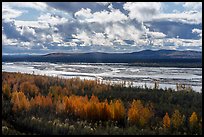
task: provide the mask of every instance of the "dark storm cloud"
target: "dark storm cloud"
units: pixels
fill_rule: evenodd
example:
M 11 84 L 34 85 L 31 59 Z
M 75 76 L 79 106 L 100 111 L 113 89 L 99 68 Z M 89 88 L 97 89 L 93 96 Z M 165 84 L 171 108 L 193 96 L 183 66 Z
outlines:
M 34 29 L 27 27 L 19 27 L 19 29 L 18 31 L 14 21 L 5 21 L 3 20 L 2 22 L 3 32 L 9 40 L 10 39 L 15 39 L 26 42 L 32 41 L 34 39 L 35 39 L 34 33 L 33 35 L 31 31 L 33 30 L 34 32 Z
M 15 27 L 14 21 L 3 21 L 5 20 L 2 21 L 3 33 L 8 37 L 6 38 L 17 39 L 22 38 L 22 36 L 21 36 L 19 31 L 16 30 L 16 25 Z M 25 38 L 24 36 L 23 38 Z
M 87 8 L 91 9 L 94 12 L 104 10 L 108 10 L 108 9 L 107 5 L 99 4 L 95 2 L 59 2 L 61 3 L 57 2 L 47 2 L 46 4 L 49 6 L 59 10 L 63 10 L 64 11 L 73 13 L 80 10 L 81 8 L 85 8 L 83 9 Z

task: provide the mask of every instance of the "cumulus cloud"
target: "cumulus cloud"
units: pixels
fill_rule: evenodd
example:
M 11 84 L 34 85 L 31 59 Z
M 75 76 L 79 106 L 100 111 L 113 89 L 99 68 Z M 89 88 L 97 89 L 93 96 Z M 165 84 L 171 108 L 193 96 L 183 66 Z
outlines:
M 76 12 L 74 13 L 76 14 L 74 14 L 77 19 L 82 20 L 86 19 L 87 18 L 88 19 L 92 17 L 91 9 L 85 8 L 87 9 L 82 8 L 82 9 Z
M 161 7 L 161 3 L 157 2 L 147 2 L 149 3 L 145 2 L 128 2 L 124 4 L 123 8 L 128 11 L 129 11 L 129 12 L 128 16 L 129 14 L 130 19 L 137 19 L 137 20 L 142 22 L 145 21 L 149 21 L 155 16 L 159 13 L 160 13 Z
M 26 36 L 32 40 L 33 39 L 35 39 L 36 35 L 36 33 L 34 29 L 26 26 L 23 26 L 21 30 L 20 28 L 19 31 L 21 31 L 20 34 Z
M 160 38 L 165 38 L 167 36 L 163 33 L 159 32 L 153 32 L 149 31 L 148 33 L 147 31 L 147 34 L 157 39 Z
M 195 49 L 202 50 L 202 14 L 200 4 L 191 5 L 184 3 L 178 3 L 186 9 L 183 11 L 164 13 L 161 7 L 165 4 L 157 3 L 145 3 L 141 2 L 113 3 L 108 2 L 102 3 L 81 3 L 75 2 L 51 3 L 37 3 L 34 2 L 30 3 L 25 3 L 25 5 L 13 3 L 11 4 L 3 4 L 2 11 L 2 41 L 4 52 L 18 52 L 18 46 L 20 53 L 26 52 L 27 53 L 37 52 L 41 53 L 52 52 L 88 52 L 93 51 L 116 52 L 130 52 L 147 49 Z M 32 20 L 24 20 L 21 15 L 31 14 L 31 9 L 35 9 L 36 18 Z M 16 51 L 12 50 L 11 51 L 12 45 Z
M 91 13 L 91 9 L 84 9 L 82 8 L 81 10 L 76 12 L 74 15 L 79 21 L 84 22 L 84 21 L 87 22 L 97 22 L 101 23 L 114 22 L 123 21 L 128 19 L 126 15 L 123 14 L 120 10 L 116 9 L 112 9 L 110 12 L 108 11 L 103 10 L 103 11 Z
M 3 46 L 8 45 L 16 45 L 18 43 L 17 39 L 10 39 L 12 38 L 8 39 L 7 37 L 3 32 L 2 37 L 2 44 Z
M 117 24 L 113 24 L 109 26 L 108 25 L 105 29 L 105 33 L 106 33 L 108 38 L 112 40 L 132 40 L 136 42 L 140 37 L 141 35 L 141 31 L 134 26 L 133 24 L 127 25 L 124 24 L 126 23 L 119 23 Z
M 83 46 L 89 45 L 87 46 L 91 45 L 91 39 L 86 32 L 82 31 L 81 33 L 71 35 L 74 37 L 72 38 L 75 38 L 83 42 L 85 44 Z
M 93 37 L 92 38 L 92 44 L 95 45 L 109 46 L 113 45 L 111 44 L 113 43 L 109 40 L 107 40 L 104 34 L 105 33 L 94 33 Z
M 203 30 L 194 28 L 192 31 L 192 33 L 200 34 L 199 35 L 201 38 L 202 36 L 202 31 Z
M 100 45 L 105 46 L 124 45 L 129 45 L 124 41 L 128 41 L 127 40 L 134 42 L 131 44 L 137 43 L 142 33 L 141 31 L 136 28 L 132 25 L 128 25 L 128 26 L 123 23 L 115 23 L 111 24 L 107 24 L 106 28 L 105 26 L 104 29 L 104 30 L 97 32 L 96 31 L 94 28 L 81 31 L 80 29 L 74 34 L 71 36 L 76 39 L 77 39 L 83 43 L 79 45 L 83 46 Z
M 47 23 L 53 25 L 62 24 L 67 22 L 69 20 L 63 17 L 57 16 L 59 15 L 55 15 L 48 13 L 46 14 L 44 14 L 39 17 L 38 16 L 38 21 L 41 22 Z
M 84 43 L 80 44 L 80 46 L 85 46 L 98 45 L 105 46 L 109 46 L 113 45 L 111 41 L 108 39 L 106 39 L 105 35 L 102 33 L 89 33 L 89 34 L 83 31 L 82 32 L 77 34 L 73 35 L 73 38 L 75 38 Z
M 180 7 L 176 9 L 172 9 L 172 12 L 164 13 L 162 12 L 156 16 L 153 17 L 153 20 L 168 21 L 180 22 L 184 23 L 193 24 L 201 24 L 202 22 L 202 2 L 175 2 L 173 3 L 180 6 Z M 183 8 L 183 9 L 181 8 L 182 6 Z
M 199 38 L 199 40 L 185 39 L 171 38 L 167 38 L 169 39 L 165 39 L 164 44 L 164 46 L 175 46 L 176 48 L 179 47 L 187 47 L 185 48 L 190 47 L 195 47 L 202 46 L 202 42 Z

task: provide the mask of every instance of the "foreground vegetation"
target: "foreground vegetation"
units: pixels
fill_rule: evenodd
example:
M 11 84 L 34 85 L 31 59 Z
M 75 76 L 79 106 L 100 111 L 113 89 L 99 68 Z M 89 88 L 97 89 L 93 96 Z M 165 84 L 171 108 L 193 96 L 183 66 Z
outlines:
M 187 91 L 183 90 L 177 92 L 171 89 L 159 89 L 158 85 L 151 89 L 146 87 L 144 88 L 128 86 L 130 87 L 124 87 L 125 83 L 115 85 L 96 80 L 80 80 L 79 78 L 67 79 L 63 79 L 56 77 L 38 76 L 27 74 L 2 72 L 2 133 L 5 134 L 63 134 L 67 135 L 74 134 L 101 134 L 105 135 L 114 134 L 121 134 L 126 135 L 131 134 L 135 135 L 172 134 L 202 134 L 202 93 L 198 93 L 191 90 Z

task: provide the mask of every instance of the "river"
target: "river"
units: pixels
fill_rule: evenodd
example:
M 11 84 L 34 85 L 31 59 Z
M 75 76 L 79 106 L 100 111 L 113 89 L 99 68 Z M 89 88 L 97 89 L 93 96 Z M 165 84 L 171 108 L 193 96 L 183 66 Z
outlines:
M 17 72 L 41 75 L 56 76 L 65 78 L 69 78 L 78 77 L 82 79 L 93 79 L 93 80 L 97 79 L 105 81 L 105 82 L 110 81 L 113 83 L 117 83 L 123 81 L 132 82 L 133 86 L 140 86 L 144 87 L 145 83 L 147 87 L 153 88 L 155 81 L 159 81 L 159 88 L 169 88 L 176 89 L 176 83 L 184 84 L 190 86 L 197 92 L 202 92 L 202 68 L 187 68 L 165 67 L 150 67 L 130 66 L 126 63 L 60 63 L 38 62 L 2 62 L 2 71 L 9 72 Z

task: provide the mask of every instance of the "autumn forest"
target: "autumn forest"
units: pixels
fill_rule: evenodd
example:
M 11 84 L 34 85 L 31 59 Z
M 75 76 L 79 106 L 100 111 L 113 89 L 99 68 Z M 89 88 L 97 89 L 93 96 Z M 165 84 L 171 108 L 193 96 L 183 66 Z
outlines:
M 129 135 L 127 134 L 142 135 L 152 135 L 173 134 L 186 135 L 191 134 L 198 135 L 202 135 L 202 93 L 191 91 L 176 91 L 170 88 L 166 89 L 161 89 L 157 86 L 152 88 L 144 87 L 146 88 L 128 86 L 124 86 L 125 81 L 119 84 L 113 84 L 110 82 L 105 82 L 98 80 L 88 80 L 76 78 L 69 79 L 65 79 L 57 77 L 34 75 L 28 74 L 2 72 L 2 130 L 3 134 L 26 134 L 30 135 L 37 134 L 47 135 L 52 134 L 68 135 L 91 134 L 101 134 L 105 135 L 116 134 Z

